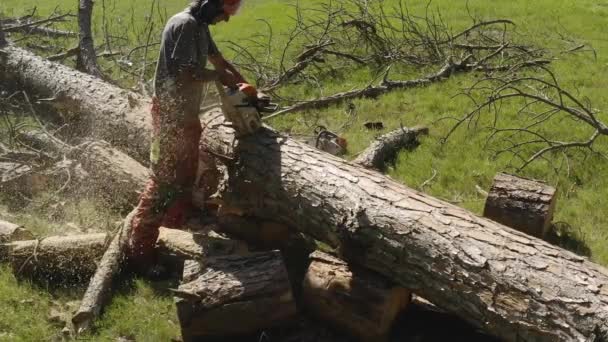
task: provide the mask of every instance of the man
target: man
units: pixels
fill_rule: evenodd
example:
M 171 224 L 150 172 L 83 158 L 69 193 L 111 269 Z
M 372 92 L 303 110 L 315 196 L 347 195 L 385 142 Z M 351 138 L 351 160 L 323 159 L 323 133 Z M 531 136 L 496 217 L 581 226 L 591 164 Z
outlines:
M 160 226 L 178 227 L 184 224 L 186 211 L 191 207 L 192 188 L 198 167 L 198 149 L 201 132 L 199 114 L 203 85 L 207 82 L 219 80 L 224 85 L 234 87 L 238 83 L 247 83 L 242 75 L 228 62 L 223 58 L 211 37 L 208 26 L 227 20 L 238 11 L 242 0 L 194 0 L 186 10 L 173 16 L 167 23 L 162 35 L 160 52 L 155 77 L 153 102 L 151 111 L 153 126 L 150 157 L 152 174 L 140 198 L 138 205 L 127 218 L 125 224 L 131 224 L 131 232 L 127 254 L 130 264 L 137 266 L 144 266 L 154 260 L 154 247 Z M 214 70 L 206 69 L 207 60 L 213 64 Z

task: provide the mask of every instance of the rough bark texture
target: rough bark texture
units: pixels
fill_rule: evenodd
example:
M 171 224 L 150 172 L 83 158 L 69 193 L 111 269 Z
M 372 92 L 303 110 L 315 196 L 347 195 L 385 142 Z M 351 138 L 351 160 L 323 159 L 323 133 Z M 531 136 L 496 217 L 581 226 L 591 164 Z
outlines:
M 248 208 L 250 215 L 281 221 L 332 245 L 340 245 L 350 260 L 373 270 L 417 292 L 437 305 L 506 340 L 553 341 L 608 339 L 608 270 L 572 253 L 484 218 L 480 218 L 465 210 L 403 186 L 382 175 L 321 152 L 266 129 L 235 142 L 231 129 L 223 124 L 221 113 L 211 112 L 204 116 L 202 150 L 222 156 L 226 172 L 216 197 L 232 207 Z
M 97 262 L 103 253 L 108 241 L 108 235 L 104 233 L 89 234 L 66 236 L 57 236 L 36 240 L 18 241 L 0 245 L 0 259 L 7 258 L 16 276 L 47 280 L 57 284 L 66 281 L 85 281 L 95 270 Z
M 79 0 L 78 20 L 79 28 L 79 52 L 76 65 L 77 69 L 97 77 L 103 78 L 102 73 L 97 63 L 97 59 L 94 46 L 91 28 L 91 24 L 94 1 L 92 0 Z
M 133 218 L 128 215 L 122 228 L 116 233 L 108 247 L 105 251 L 94 274 L 91 278 L 78 310 L 71 319 L 75 330 L 78 334 L 90 329 L 93 322 L 101 312 L 106 301 L 115 277 L 120 271 L 124 258 L 125 250 L 131 227 L 130 221 Z
M 295 314 L 296 308 L 286 271 L 280 253 L 276 251 L 272 252 L 255 253 L 245 256 L 227 256 L 207 259 L 205 267 L 187 262 L 184 272 L 186 279 L 191 281 L 181 285 L 175 293 L 177 297 L 176 302 L 184 342 L 191 341 L 195 338 L 205 336 L 226 336 L 250 333 L 279 323 Z M 195 275 L 202 268 L 202 272 Z M 188 269 L 195 267 L 194 271 Z
M 523 178 L 503 173 L 499 173 L 495 177 L 486 201 L 483 216 L 505 225 L 514 228 L 530 235 L 543 238 L 550 228 L 556 201 L 556 189 L 542 182 Z
M 0 243 L 5 243 L 20 240 L 31 240 L 35 238 L 32 233 L 26 229 L 16 224 L 11 223 L 6 221 L 0 220 Z
M 312 260 L 303 283 L 303 303 L 313 312 L 324 319 L 341 327 L 351 334 L 364 341 L 375 341 L 386 340 L 391 326 L 397 315 L 410 301 L 411 293 L 407 290 L 374 274 L 361 270 L 354 270 L 345 262 L 327 254 L 317 251 L 310 256 Z
M 42 59 L 23 49 L 9 45 L 0 50 L 0 84 L 6 87 L 24 89 L 40 97 L 45 97 L 46 101 L 61 109 L 69 118 L 69 113 L 73 113 L 74 119 L 79 121 L 82 134 L 95 139 L 105 140 L 124 151 L 139 161 L 147 163 L 149 151 L 149 137 L 151 129 L 151 124 L 148 113 L 149 99 L 144 98 L 139 95 L 111 85 L 93 76 L 79 72 L 68 67 Z
M 399 150 L 405 148 L 411 148 L 416 145 L 418 136 L 428 134 L 428 128 L 424 127 L 420 127 L 408 128 L 404 127 L 388 133 L 379 137 L 352 162 L 362 165 L 367 168 L 379 170 L 383 170 L 388 161 L 394 160 Z

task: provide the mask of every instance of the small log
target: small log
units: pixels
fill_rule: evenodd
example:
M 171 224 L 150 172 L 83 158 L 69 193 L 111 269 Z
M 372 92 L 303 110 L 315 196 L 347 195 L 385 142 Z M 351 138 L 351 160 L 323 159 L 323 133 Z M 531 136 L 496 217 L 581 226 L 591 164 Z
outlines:
M 523 178 L 503 173 L 500 173 L 495 176 L 493 184 L 489 192 L 485 205 L 483 216 L 533 236 L 541 238 L 548 232 L 552 219 L 556 201 L 556 189 L 540 181 Z
M 5 243 L 20 240 L 31 240 L 35 238 L 32 233 L 26 229 L 16 224 L 11 223 L 6 221 L 0 220 L 0 243 Z
M 312 261 L 306 274 L 303 284 L 303 302 L 310 310 L 323 319 L 331 322 L 361 340 L 368 341 L 375 341 L 386 340 L 392 324 L 400 311 L 409 304 L 411 297 L 411 292 L 390 282 L 375 274 L 362 270 L 353 270 L 346 262 L 317 250 L 311 256 Z
M 177 229 L 173 229 L 161 227 L 159 233 L 156 244 L 160 255 L 176 258 L 183 261 L 190 259 L 194 259 L 199 260 L 206 256 L 214 256 L 236 254 L 244 254 L 248 252 L 248 248 L 244 242 L 228 239 L 221 236 L 213 232 L 209 232 L 207 235 L 203 234 L 195 234 Z
M 126 248 L 131 229 L 131 222 L 132 216 L 128 215 L 125 219 L 124 224 L 114 237 L 105 252 L 94 274 L 91 278 L 78 310 L 71 319 L 76 333 L 79 334 L 90 329 L 93 322 L 101 312 L 111 288 L 115 276 L 120 272 L 123 262 Z
M 204 268 L 194 263 L 188 263 L 183 273 L 187 280 L 191 280 L 175 290 L 177 310 L 184 342 L 198 338 L 221 337 L 251 333 L 277 324 L 295 315 L 296 307 L 284 264 L 278 250 L 269 252 L 255 253 L 245 256 L 225 256 L 208 259 Z
M 356 158 L 353 162 L 370 169 L 383 170 L 387 162 L 394 159 L 400 149 L 414 147 L 417 143 L 417 138 L 421 135 L 428 135 L 428 128 L 415 126 L 414 128 L 407 128 L 403 127 L 388 133 L 379 137 L 365 150 Z
M 98 261 L 101 257 L 108 242 L 108 235 L 104 233 L 87 234 L 66 236 L 55 236 L 37 240 L 17 241 L 0 245 L 0 260 L 4 254 L 9 262 L 16 276 L 57 282 L 62 281 L 84 281 L 94 273 Z

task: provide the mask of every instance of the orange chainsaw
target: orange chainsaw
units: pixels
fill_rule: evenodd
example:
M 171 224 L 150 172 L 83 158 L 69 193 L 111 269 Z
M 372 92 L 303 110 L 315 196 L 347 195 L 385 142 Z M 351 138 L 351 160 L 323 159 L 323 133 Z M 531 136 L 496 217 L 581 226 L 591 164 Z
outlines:
M 257 131 L 262 125 L 261 116 L 265 113 L 272 113 L 278 109 L 278 104 L 272 103 L 267 95 L 258 92 L 254 86 L 244 83 L 237 84 L 237 88 L 226 88 L 219 82 L 216 83 L 221 101 L 221 107 L 226 119 L 232 123 L 236 132 L 236 136 L 239 137 L 251 134 Z

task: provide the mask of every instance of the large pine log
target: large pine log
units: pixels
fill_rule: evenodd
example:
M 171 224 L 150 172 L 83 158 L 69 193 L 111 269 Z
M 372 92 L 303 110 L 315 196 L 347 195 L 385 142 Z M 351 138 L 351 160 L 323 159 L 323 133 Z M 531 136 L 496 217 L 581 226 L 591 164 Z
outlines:
M 375 271 L 415 291 L 439 306 L 506 340 L 553 341 L 608 339 L 608 270 L 574 254 L 399 184 L 382 175 L 324 153 L 266 129 L 235 142 L 232 129 L 224 123 L 221 113 L 211 111 L 203 117 L 202 150 L 219 157 L 216 162 L 225 166 L 225 177 L 217 188 L 216 200 L 220 199 L 230 207 L 240 207 L 251 215 L 281 221 L 334 246 L 340 246 L 351 260 Z
M 12 45 L 8 45 L 0 49 L 0 84 L 5 87 L 23 89 L 35 94 L 45 102 L 52 104 L 66 114 L 72 113 L 79 123 L 78 127 L 82 134 L 96 139 L 105 140 L 120 148 L 139 161 L 147 163 L 149 151 L 149 138 L 151 127 L 151 123 L 147 114 L 149 106 L 149 100 L 137 94 L 109 84 L 95 77 L 70 68 L 41 58 L 25 50 Z

